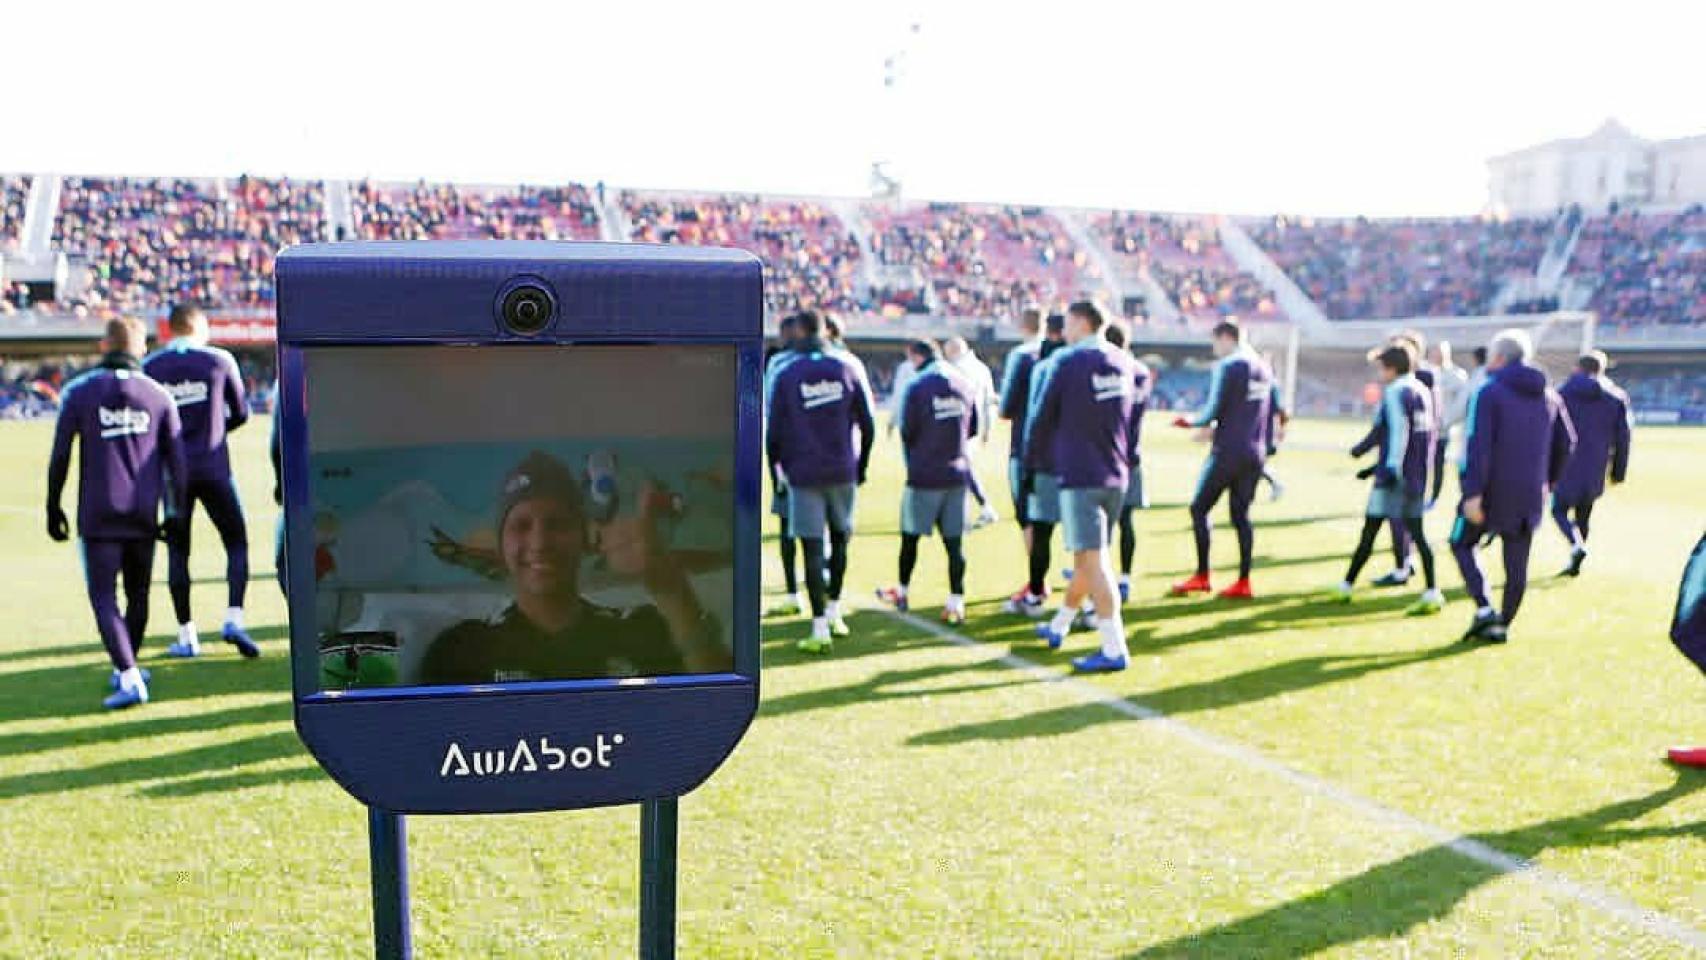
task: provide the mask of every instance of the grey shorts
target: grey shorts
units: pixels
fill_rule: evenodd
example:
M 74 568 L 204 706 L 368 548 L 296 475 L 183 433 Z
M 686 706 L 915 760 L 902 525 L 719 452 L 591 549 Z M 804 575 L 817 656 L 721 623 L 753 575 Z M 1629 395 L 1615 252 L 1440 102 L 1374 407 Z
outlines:
M 1130 475 L 1124 496 L 1123 506 L 1141 509 L 1148 509 L 1149 503 L 1143 483 L 1143 478 L 1141 465 L 1132 465 Z
M 1124 501 L 1124 491 L 1117 488 L 1076 488 L 1062 490 L 1060 496 L 1063 542 L 1066 551 L 1075 553 L 1082 551 L 1103 549 L 1109 545 L 1111 527 L 1117 520 Z
M 825 539 L 829 531 L 851 532 L 856 501 L 856 488 L 852 483 L 821 487 L 807 488 L 794 487 L 789 490 L 790 529 L 794 537 L 802 539 Z
M 938 528 L 944 538 L 956 538 L 964 536 L 967 491 L 965 487 L 934 489 L 920 489 L 906 486 L 903 492 L 900 524 L 902 533 L 917 536 L 929 536 Z
M 1369 518 L 1400 519 L 1415 519 L 1423 517 L 1425 509 L 1425 497 L 1420 495 L 1408 495 L 1398 484 L 1388 487 L 1375 487 L 1371 489 L 1365 514 Z
M 1038 472 L 1033 474 L 1032 487 L 1027 504 L 1027 514 L 1033 522 L 1060 523 L 1061 515 L 1058 476 L 1050 474 Z
M 1025 492 L 1023 488 L 1024 482 L 1024 469 L 1021 461 L 1016 459 L 1008 459 L 1008 479 L 1015 516 L 1023 515 L 1026 511 Z

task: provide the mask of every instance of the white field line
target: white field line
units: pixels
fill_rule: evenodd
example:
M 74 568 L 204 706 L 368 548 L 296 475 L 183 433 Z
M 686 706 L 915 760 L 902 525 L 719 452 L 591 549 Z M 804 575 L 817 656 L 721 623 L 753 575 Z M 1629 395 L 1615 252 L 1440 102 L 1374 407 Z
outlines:
M 1541 866 L 1445 828 L 1427 822 L 1315 776 L 1296 769 L 1236 741 L 1194 727 L 1150 707 L 1111 694 L 1094 685 L 1010 653 L 999 657 L 999 662 L 1034 679 L 1065 685 L 1083 698 L 1131 718 L 1146 721 L 1201 750 L 1273 776 L 1304 791 L 1338 803 L 1375 822 L 1447 848 L 1469 860 L 1505 874 L 1519 875 L 1547 890 L 1605 912 L 1648 933 L 1706 954 L 1706 933 L 1665 914 L 1641 906 L 1614 892 L 1576 881 Z M 988 652 L 989 646 L 926 619 L 887 608 L 870 607 L 926 633 L 956 645 Z

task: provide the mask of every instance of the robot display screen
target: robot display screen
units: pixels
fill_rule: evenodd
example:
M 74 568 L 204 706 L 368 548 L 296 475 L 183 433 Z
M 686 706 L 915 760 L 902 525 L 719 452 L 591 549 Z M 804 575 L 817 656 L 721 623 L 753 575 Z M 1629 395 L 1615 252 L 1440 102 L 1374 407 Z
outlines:
M 322 689 L 343 690 L 404 685 L 482 684 L 715 673 L 732 670 L 734 496 L 735 348 L 728 346 L 537 345 L 481 348 L 442 346 L 317 347 L 306 351 L 315 595 Z

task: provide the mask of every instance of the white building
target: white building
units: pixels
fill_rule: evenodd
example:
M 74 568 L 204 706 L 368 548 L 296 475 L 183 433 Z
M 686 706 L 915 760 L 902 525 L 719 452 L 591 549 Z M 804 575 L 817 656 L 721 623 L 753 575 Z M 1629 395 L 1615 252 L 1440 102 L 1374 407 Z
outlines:
M 1488 160 L 1490 203 L 1495 210 L 1516 215 L 1549 213 L 1567 205 L 1578 204 L 1591 213 L 1601 211 L 1610 203 L 1669 206 L 1706 202 L 1706 135 L 1654 142 L 1637 136 L 1614 120 L 1609 120 L 1587 137 L 1555 140 Z

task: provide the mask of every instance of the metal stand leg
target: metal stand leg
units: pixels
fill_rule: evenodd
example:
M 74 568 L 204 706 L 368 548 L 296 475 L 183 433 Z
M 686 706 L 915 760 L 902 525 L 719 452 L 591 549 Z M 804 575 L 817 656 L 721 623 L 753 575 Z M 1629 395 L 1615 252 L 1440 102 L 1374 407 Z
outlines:
M 675 956 L 675 931 L 678 807 L 677 798 L 644 801 L 641 810 L 641 887 L 639 955 L 642 960 L 672 960 Z
M 370 861 L 376 960 L 408 960 L 412 957 L 405 821 L 402 815 L 374 807 L 369 807 Z

